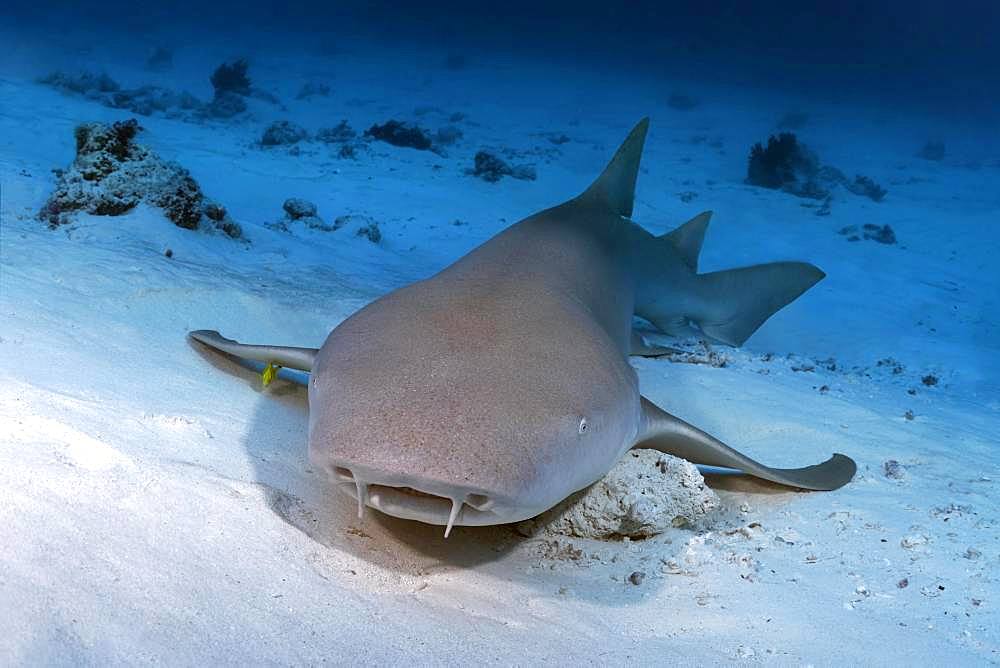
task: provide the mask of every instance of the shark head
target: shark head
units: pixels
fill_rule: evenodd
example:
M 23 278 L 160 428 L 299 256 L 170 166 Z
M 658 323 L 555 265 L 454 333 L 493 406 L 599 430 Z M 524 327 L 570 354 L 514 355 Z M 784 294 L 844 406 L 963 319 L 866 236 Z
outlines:
M 393 516 L 444 526 L 501 524 L 533 517 L 601 477 L 634 439 L 639 417 L 636 376 L 607 337 L 596 336 L 568 348 L 557 339 L 519 331 L 516 319 L 500 329 L 497 324 L 517 317 L 506 305 L 494 303 L 491 318 L 484 319 L 437 292 L 433 284 L 422 283 L 384 297 L 352 316 L 333 331 L 316 358 L 310 383 L 310 459 L 326 471 L 341 490 L 357 499 L 359 514 L 368 506 Z

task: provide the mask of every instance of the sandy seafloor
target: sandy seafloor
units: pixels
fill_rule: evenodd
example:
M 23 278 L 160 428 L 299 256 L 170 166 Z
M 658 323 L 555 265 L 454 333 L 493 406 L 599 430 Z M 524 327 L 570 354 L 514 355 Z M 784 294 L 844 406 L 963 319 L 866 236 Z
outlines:
M 208 72 L 232 50 L 179 50 L 173 72 L 148 73 L 104 43 L 37 54 L 29 38 L 6 34 L 13 56 L 0 61 L 0 213 L 0 661 L 6 665 L 419 663 L 584 664 L 977 665 L 1000 662 L 1000 401 L 997 397 L 1000 273 L 1000 142 L 971 123 L 947 125 L 921 112 L 716 86 L 535 65 L 526 69 L 477 57 L 459 71 L 443 69 L 444 51 L 414 50 L 403 58 L 359 44 L 311 55 L 259 52 L 250 74 L 288 109 L 255 100 L 243 118 L 202 124 L 144 116 L 139 141 L 184 165 L 244 228 L 249 244 L 173 226 L 155 209 L 142 207 L 120 218 L 78 216 L 73 224 L 51 231 L 34 217 L 55 183 L 51 170 L 71 163 L 75 123 L 131 116 L 35 83 L 37 76 L 87 63 L 129 85 L 155 81 L 209 97 Z M 458 529 L 445 541 L 439 529 L 369 514 L 358 522 L 352 500 L 334 493 L 306 459 L 306 390 L 282 379 L 264 391 L 257 375 L 188 343 L 186 331 L 208 327 L 240 339 L 317 347 L 331 328 L 370 299 L 444 266 L 519 218 L 575 195 L 594 178 L 634 121 L 652 116 L 634 218 L 659 233 L 708 208 L 715 212 L 701 262 L 704 271 L 780 259 L 809 259 L 829 277 L 771 320 L 740 349 L 713 348 L 728 361 L 722 366 L 635 359 L 643 393 L 667 409 L 772 465 L 806 465 L 844 451 L 860 464 L 855 481 L 833 493 L 798 493 L 733 478 L 713 481 L 729 509 L 710 532 L 679 530 L 647 541 L 611 542 L 522 537 L 506 529 Z M 828 163 L 873 177 L 890 191 L 880 204 L 839 190 L 826 218 L 790 195 L 744 185 L 746 150 L 790 110 L 810 114 L 799 135 Z M 465 137 L 443 156 L 375 143 L 348 161 L 321 143 L 265 151 L 255 144 L 267 122 L 287 117 L 314 131 L 346 118 L 357 130 L 393 117 L 439 128 L 456 111 Z M 379 245 L 345 232 L 273 231 L 286 197 L 313 200 L 324 220 L 351 213 L 379 220 L 384 237 Z M 488 183 L 465 174 L 477 149 L 516 148 L 538 171 L 538 180 Z M 892 225 L 900 243 L 848 242 L 838 229 L 867 223 Z M 924 140 L 944 136 L 949 152 L 941 163 L 914 157 Z M 692 112 L 672 109 L 663 101 L 678 88 L 702 101 Z M 305 81 L 328 81 L 332 96 L 294 100 Z M 883 475 L 886 460 L 899 461 L 902 479 Z M 565 133 L 571 141 L 555 146 L 544 133 Z M 627 582 L 634 570 L 647 574 L 639 586 Z

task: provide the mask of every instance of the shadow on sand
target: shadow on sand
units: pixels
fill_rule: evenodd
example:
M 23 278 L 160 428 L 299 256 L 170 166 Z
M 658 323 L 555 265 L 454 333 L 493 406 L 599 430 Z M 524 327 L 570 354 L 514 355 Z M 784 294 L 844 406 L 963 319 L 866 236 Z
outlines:
M 544 539 L 522 537 L 509 526 L 479 527 L 455 527 L 449 539 L 443 537 L 443 528 L 391 517 L 367 508 L 363 519 L 358 519 L 356 501 L 338 491 L 308 460 L 308 403 L 305 374 L 281 369 L 279 376 L 266 390 L 261 384 L 259 363 L 220 355 L 192 342 L 191 347 L 219 372 L 241 378 L 258 396 L 243 446 L 255 469 L 255 483 L 263 487 L 270 511 L 318 544 L 403 576 L 416 577 L 475 568 L 488 568 L 510 557 L 517 564 L 503 569 L 505 579 L 515 579 L 544 595 L 556 596 L 555 581 L 572 583 L 572 596 L 604 605 L 615 606 L 639 602 L 641 598 L 607 596 L 607 575 L 594 573 L 582 562 L 574 562 L 554 575 L 548 567 L 532 572 L 542 561 L 537 548 L 544 547 Z M 743 476 L 721 475 L 706 477 L 706 481 L 722 495 L 727 505 L 739 505 L 740 500 L 754 496 L 754 503 L 778 504 L 795 495 L 786 488 Z M 657 556 L 670 556 L 681 549 L 685 540 L 656 541 Z M 614 548 L 621 543 L 574 539 L 585 551 Z

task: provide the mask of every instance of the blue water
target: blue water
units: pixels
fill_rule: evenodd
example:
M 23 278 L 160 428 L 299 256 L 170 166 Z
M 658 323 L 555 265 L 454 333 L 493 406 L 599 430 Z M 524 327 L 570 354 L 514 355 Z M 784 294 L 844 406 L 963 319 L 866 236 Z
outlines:
M 128 43 L 172 36 L 180 43 L 255 45 L 264 51 L 279 46 L 336 48 L 339 39 L 364 37 L 402 55 L 425 44 L 449 48 L 471 59 L 481 52 L 517 60 L 560 61 L 578 68 L 636 72 L 810 92 L 818 98 L 845 101 L 858 99 L 937 110 L 944 118 L 978 117 L 996 123 L 1000 86 L 1000 5 L 988 2 L 915 0 L 911 2 L 790 2 L 751 3 L 738 1 L 597 3 L 591 2 L 507 2 L 483 7 L 471 2 L 322 2 L 90 3 L 13 1 L 5 3 L 2 21 L 35 31 L 50 28 L 55 41 L 68 31 L 92 31 L 95 40 Z

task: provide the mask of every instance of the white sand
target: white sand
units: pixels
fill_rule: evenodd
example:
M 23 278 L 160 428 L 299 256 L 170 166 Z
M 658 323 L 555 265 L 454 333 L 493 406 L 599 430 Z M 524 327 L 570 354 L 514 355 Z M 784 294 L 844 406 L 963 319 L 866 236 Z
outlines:
M 532 69 L 528 75 L 499 65 L 444 73 L 440 53 L 416 53 L 390 72 L 384 54 L 358 51 L 327 57 L 258 56 L 251 74 L 287 102 L 288 112 L 257 102 L 249 120 L 207 126 L 145 117 L 140 141 L 181 162 L 245 229 L 251 245 L 173 227 L 157 210 L 141 208 L 121 218 L 79 217 L 75 225 L 51 231 L 33 218 L 55 182 L 50 170 L 71 162 L 74 124 L 129 116 L 33 83 L 34 77 L 79 58 L 28 59 L 29 37 L 8 36 L 16 54 L 0 72 L 0 425 L 0 663 L 21 665 L 378 663 L 629 664 L 978 664 L 1000 661 L 1000 402 L 997 398 L 1000 207 L 1000 146 L 976 140 L 975 127 L 949 130 L 949 159 L 935 164 L 913 157 L 923 140 L 941 133 L 929 120 L 886 110 L 823 106 L 800 100 L 687 85 L 704 105 L 690 114 L 668 109 L 663 83 Z M 771 465 L 806 465 L 843 451 L 860 463 L 855 482 L 834 493 L 803 494 L 734 478 L 713 481 L 728 510 L 711 531 L 674 531 L 647 541 L 617 542 L 521 537 L 506 529 L 457 529 L 444 541 L 440 529 L 370 514 L 359 523 L 350 499 L 335 494 L 306 461 L 306 392 L 282 380 L 264 392 L 256 375 L 188 344 L 186 331 L 213 327 L 236 339 L 315 347 L 331 328 L 369 299 L 445 265 L 518 218 L 574 195 L 593 178 L 633 122 L 647 112 L 654 120 L 638 186 L 637 221 L 661 232 L 706 208 L 716 211 L 701 264 L 704 271 L 776 259 L 808 259 L 825 269 L 829 278 L 767 323 L 741 350 L 719 348 L 725 367 L 637 359 L 642 391 L 665 408 Z M 829 217 L 817 217 L 796 198 L 743 185 L 747 146 L 773 131 L 775 118 L 801 108 L 812 114 L 803 138 L 830 164 L 871 176 L 890 190 L 882 204 L 838 192 Z M 445 156 L 376 144 L 356 161 L 339 160 L 320 144 L 305 145 L 298 156 L 252 146 L 270 120 L 291 117 L 314 131 L 346 118 L 357 128 L 411 114 L 421 104 L 442 108 L 418 119 L 433 130 L 463 111 L 465 138 Z M 352 234 L 268 230 L 288 196 L 315 201 L 324 220 L 352 212 L 379 220 L 385 240 L 377 246 Z M 538 169 L 538 180 L 486 183 L 463 174 L 479 147 L 516 148 Z M 836 230 L 865 223 L 892 224 L 901 244 L 849 243 Z M 206 57 L 177 65 L 183 85 L 207 97 Z M 295 102 L 300 85 L 329 72 L 334 96 Z M 109 73 L 133 84 L 153 76 L 119 67 Z M 557 147 L 536 133 L 565 132 L 573 141 Z M 884 477 L 883 461 L 900 462 L 902 478 Z M 96 45 L 88 59 L 114 61 Z M 904 367 L 876 366 L 890 356 Z

